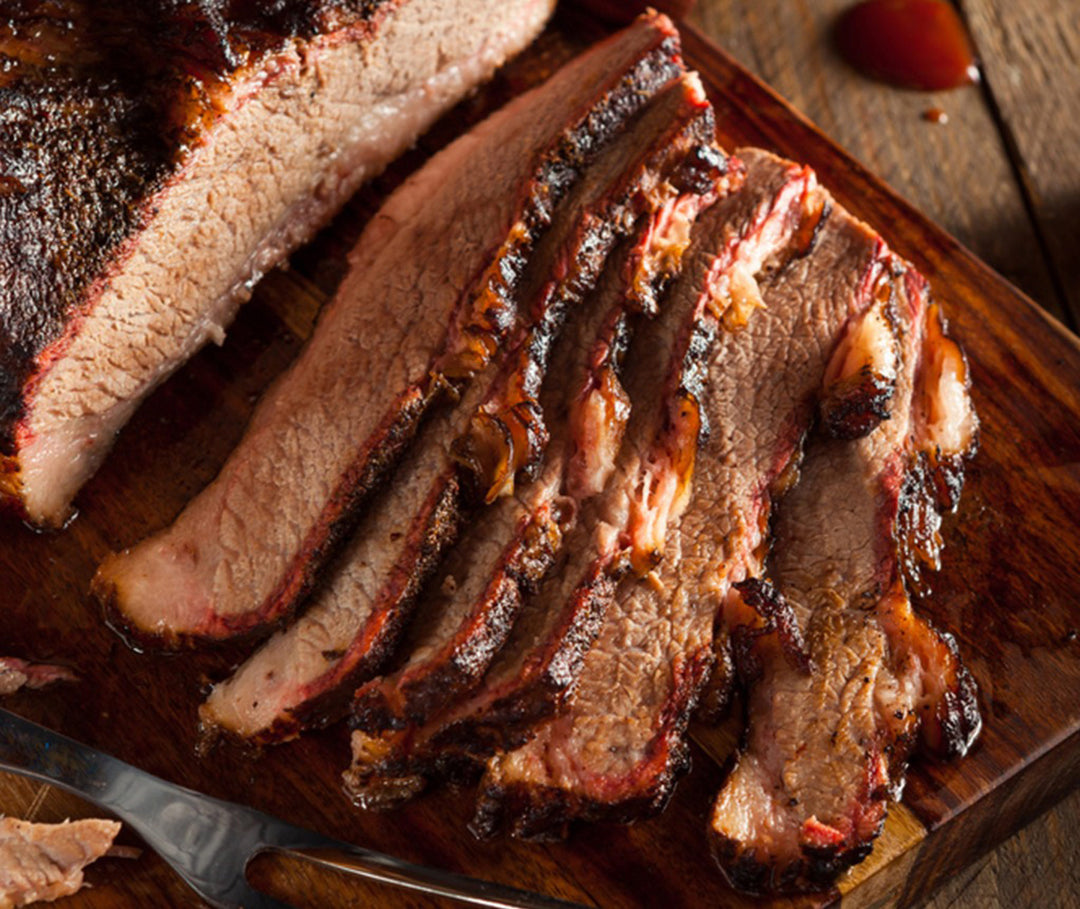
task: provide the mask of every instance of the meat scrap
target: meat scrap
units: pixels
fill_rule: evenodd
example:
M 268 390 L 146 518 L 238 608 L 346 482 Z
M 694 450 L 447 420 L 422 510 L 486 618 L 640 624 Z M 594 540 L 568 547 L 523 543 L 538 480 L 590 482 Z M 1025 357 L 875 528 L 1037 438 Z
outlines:
M 32 689 L 39 689 L 58 681 L 74 681 L 78 678 L 75 673 L 63 666 L 41 663 L 30 662 L 22 659 L 3 656 L 0 660 L 0 695 L 12 694 L 24 687 Z
M 0 818 L 0 909 L 11 909 L 41 901 L 50 901 L 74 894 L 82 888 L 84 881 L 84 868 L 109 852 L 121 826 L 120 822 L 97 819 L 84 819 L 54 824 L 34 823 L 9 817 Z

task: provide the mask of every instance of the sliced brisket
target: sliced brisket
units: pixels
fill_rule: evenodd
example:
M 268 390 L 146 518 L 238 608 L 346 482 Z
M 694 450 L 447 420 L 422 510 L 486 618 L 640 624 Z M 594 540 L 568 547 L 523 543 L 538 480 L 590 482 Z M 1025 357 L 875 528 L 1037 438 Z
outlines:
M 340 561 L 308 612 L 287 632 L 277 636 L 229 680 L 216 687 L 202 711 L 203 724 L 263 741 L 295 733 L 302 725 L 336 718 L 345 686 L 365 680 L 386 657 L 427 574 L 419 569 L 436 564 L 438 552 L 452 539 L 463 516 L 458 503 L 459 481 L 448 444 L 464 427 L 459 416 L 434 438 L 422 441 L 428 490 L 406 497 L 384 492 L 376 515 L 365 518 L 345 558 Z M 543 238 L 523 281 L 535 325 L 521 328 L 522 342 L 501 376 L 472 384 L 467 400 L 456 409 L 465 415 L 505 413 L 523 390 L 538 385 L 566 310 L 576 308 L 594 283 L 614 240 L 641 215 L 675 200 L 676 187 L 702 180 L 712 134 L 711 114 L 696 80 L 687 78 L 664 90 L 630 129 L 601 154 L 595 165 L 558 208 L 553 229 Z M 543 573 L 550 534 L 559 535 L 558 471 L 529 497 L 495 506 L 495 517 L 477 522 L 472 545 L 479 547 L 464 563 L 488 553 L 488 561 L 471 567 L 473 601 L 458 593 L 455 616 L 467 624 L 447 653 L 473 654 L 465 660 L 474 679 L 487 664 L 476 660 L 477 649 L 493 654 L 497 639 L 484 636 L 509 620 L 518 596 L 517 585 Z M 412 489 L 418 474 L 394 480 Z M 392 564 L 394 570 L 380 575 L 372 566 Z M 425 683 L 413 689 L 434 697 L 431 686 Z M 482 384 L 485 392 L 478 398 L 473 391 Z M 439 615 L 434 602 L 425 613 Z M 449 618 L 439 626 L 447 630 L 454 622 Z M 714 155 L 714 170 L 723 160 Z
M 428 727 L 440 724 L 440 710 L 477 685 L 500 652 L 525 599 L 558 559 L 567 533 L 575 528 L 580 501 L 565 492 L 572 451 L 592 433 L 568 419 L 575 402 L 590 391 L 602 373 L 615 368 L 610 357 L 598 354 L 598 350 L 624 344 L 616 336 L 629 330 L 624 316 L 635 306 L 627 250 L 610 262 L 600 288 L 572 314 L 569 326 L 555 352 L 547 383 L 539 401 L 543 421 L 553 427 L 539 477 L 502 499 L 467 531 L 462 544 L 452 553 L 438 585 L 439 593 L 426 602 L 407 651 L 410 655 L 404 666 L 391 676 L 368 683 L 357 692 L 354 708 L 353 762 L 345 781 L 352 798 L 367 808 L 401 801 L 423 787 L 424 777 L 420 770 L 428 759 L 423 744 Z
M 633 310 L 655 311 L 655 290 L 680 268 L 698 210 L 742 178 L 740 167 L 703 196 L 676 198 L 648 221 L 625 261 L 610 267 L 594 305 L 599 333 L 592 347 L 578 351 L 584 361 L 573 371 L 556 367 L 552 377 L 574 376 L 568 387 L 556 385 L 555 397 L 564 396 L 560 409 L 572 445 L 548 454 L 564 477 L 564 488 L 574 506 L 575 520 L 569 530 L 569 544 L 559 556 L 558 570 L 548 578 L 539 593 L 528 600 L 507 648 L 499 653 L 480 690 L 421 724 L 414 723 L 377 737 L 361 729 L 353 736 L 353 762 L 345 781 L 354 799 L 367 806 L 384 806 L 420 791 L 428 776 L 459 772 L 462 764 L 485 760 L 494 750 L 520 744 L 529 724 L 553 711 L 574 682 L 586 651 L 595 637 L 618 570 L 613 563 L 618 549 L 616 537 L 598 519 L 604 505 L 586 500 L 605 489 L 625 433 L 653 438 L 662 415 L 658 400 L 668 353 L 687 314 L 662 312 L 633 348 L 640 406 L 633 412 L 619 376 L 630 333 L 629 316 Z M 611 454 L 611 461 L 586 450 L 594 445 Z M 621 502 L 625 490 L 606 497 Z M 641 409 L 642 398 L 649 397 L 653 405 Z
M 417 442 L 394 474 L 394 482 L 376 494 L 348 544 L 330 565 L 325 580 L 315 589 L 310 606 L 290 628 L 277 632 L 225 680 L 215 685 L 199 713 L 205 735 L 212 737 L 223 732 L 261 744 L 292 738 L 305 728 L 317 727 L 341 718 L 356 685 L 377 672 L 394 652 L 417 596 L 456 534 L 463 503 L 457 469 L 447 454 L 454 440 L 464 431 L 473 408 L 479 405 L 490 382 L 476 381 L 457 409 L 440 411 L 421 429 Z
M 641 457 L 639 473 L 652 479 L 625 507 L 629 547 L 640 547 L 640 563 L 648 565 L 662 547 L 665 558 L 649 577 L 624 579 L 563 714 L 538 728 L 529 744 L 489 762 L 474 828 L 483 834 L 504 825 L 521 836 L 558 834 L 575 818 L 633 819 L 663 806 L 686 759 L 685 728 L 713 664 L 713 624 L 731 585 L 759 566 L 772 498 L 789 480 L 836 337 L 870 302 L 870 278 L 878 272 L 878 238 L 833 206 L 808 172 L 754 149 L 736 152 L 748 167 L 745 186 L 699 221 L 701 258 L 672 291 L 702 301 L 697 337 L 716 341 L 690 347 L 694 396 L 664 394 L 670 408 L 692 400 L 708 433 L 693 467 L 693 496 L 680 521 L 670 501 L 652 491 L 673 490 L 683 482 L 674 476 L 684 454 L 664 439 Z M 778 212 L 761 237 L 761 207 Z M 677 409 L 667 427 L 678 427 Z M 742 205 L 742 214 L 723 208 Z
M 716 195 L 725 159 L 716 151 L 713 175 L 695 172 L 710 151 L 715 126 L 697 78 L 689 75 L 652 101 L 637 123 L 606 152 L 582 182 L 596 185 L 565 218 L 581 226 L 554 258 L 555 274 L 543 276 L 544 318 L 524 338 L 499 395 L 479 412 L 483 441 L 469 443 L 467 465 L 476 466 L 486 495 L 512 490 L 517 471 L 534 466 L 545 455 L 539 478 L 511 501 L 500 501 L 491 512 L 477 516 L 464 544 L 451 557 L 456 564 L 443 580 L 455 592 L 430 604 L 411 644 L 416 648 L 405 666 L 391 677 L 370 682 L 357 697 L 356 716 L 360 728 L 373 732 L 421 721 L 456 694 L 478 682 L 509 630 L 524 591 L 534 587 L 550 565 L 577 504 L 558 502 L 568 461 L 575 447 L 569 417 L 573 404 L 604 379 L 610 361 L 595 352 L 618 342 L 625 313 L 641 306 L 634 293 L 642 283 L 631 269 L 640 262 L 658 282 L 664 274 L 648 251 L 629 246 L 605 292 L 586 298 L 616 237 L 640 216 L 665 213 L 678 204 L 677 187 L 690 190 L 683 207 L 693 209 Z M 694 187 L 681 186 L 687 165 L 695 169 Z M 542 400 L 536 400 L 551 357 L 554 361 Z M 654 230 L 643 230 L 638 247 L 653 242 Z M 572 329 L 565 338 L 559 330 L 569 310 Z M 496 455 L 475 456 L 479 448 L 496 449 Z M 551 437 L 546 452 L 535 443 Z M 579 428 L 589 434 L 586 445 L 599 433 Z M 558 225 L 549 237 L 559 237 Z
M 941 540 L 931 516 L 956 503 L 962 458 L 973 447 L 976 422 L 966 389 L 966 367 L 959 349 L 946 337 L 936 309 L 929 306 L 925 282 L 904 263 L 890 256 L 874 290 L 896 346 L 890 417 L 857 441 L 827 437 L 836 428 L 827 419 L 808 445 L 800 482 L 778 508 L 775 544 L 768 561 L 771 583 L 749 581 L 727 619 L 739 639 L 737 608 L 760 611 L 763 602 L 789 633 L 753 635 L 736 648 L 736 659 L 753 682 L 748 701 L 749 730 L 735 767 L 716 800 L 711 825 L 717 859 L 735 887 L 762 894 L 830 887 L 838 874 L 866 856 L 884 821 L 889 800 L 902 788 L 904 766 L 920 735 L 931 750 L 944 754 L 963 753 L 980 729 L 973 682 L 960 662 L 951 638 L 937 632 L 913 613 L 902 573 L 908 558 L 917 552 L 933 564 Z M 850 361 L 854 351 L 841 349 L 838 354 Z
M 142 2 L 76 3 L 7 5 L 0 21 L 0 109 L 4 120 L 0 156 L 0 494 L 34 523 L 60 525 L 69 514 L 71 498 L 102 461 L 116 433 L 147 394 L 208 340 L 221 341 L 224 329 L 259 277 L 314 235 L 361 183 L 382 169 L 442 113 L 536 35 L 554 4 L 549 0 L 386 0 L 322 3 L 293 0 L 271 4 Z
M 522 274 L 560 199 L 577 183 L 584 169 L 654 93 L 681 73 L 676 34 L 667 19 L 652 15 L 578 58 L 534 91 L 521 96 L 432 159 L 387 201 L 364 233 L 351 260 L 351 271 L 295 364 L 262 399 L 241 442 L 216 479 L 165 532 L 103 562 L 93 585 L 96 593 L 132 635 L 170 645 L 247 633 L 289 613 L 312 585 L 316 573 L 354 518 L 357 508 L 409 444 L 424 413 L 452 386 L 459 388 L 484 367 L 514 329 Z

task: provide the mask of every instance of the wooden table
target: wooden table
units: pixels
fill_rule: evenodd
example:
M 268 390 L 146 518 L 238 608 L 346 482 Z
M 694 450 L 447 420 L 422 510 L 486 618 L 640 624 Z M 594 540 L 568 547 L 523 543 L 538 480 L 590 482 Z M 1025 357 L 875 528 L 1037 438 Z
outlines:
M 997 0 L 962 0 L 958 3 L 975 40 L 981 64 L 982 84 L 949 92 L 925 93 L 894 89 L 859 76 L 838 57 L 830 42 L 830 28 L 850 0 L 699 0 L 689 20 L 780 93 L 876 174 L 1073 330 L 1080 328 L 1080 4 L 1072 0 L 1032 0 L 1020 4 Z M 927 905 L 933 909 L 996 906 L 1072 906 L 1080 904 L 1080 793 L 1075 793 L 945 886 Z M 922 117 L 931 107 L 945 111 L 949 122 L 937 125 Z

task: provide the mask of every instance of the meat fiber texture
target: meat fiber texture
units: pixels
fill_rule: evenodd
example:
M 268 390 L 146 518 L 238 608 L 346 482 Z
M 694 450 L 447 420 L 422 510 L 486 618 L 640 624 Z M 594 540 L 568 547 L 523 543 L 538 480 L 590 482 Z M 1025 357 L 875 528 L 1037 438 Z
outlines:
M 34 823 L 9 817 L 0 819 L 0 909 L 11 909 L 41 901 L 52 901 L 75 893 L 83 887 L 83 869 L 108 852 L 121 826 L 119 822 L 93 819 L 70 821 L 59 824 Z
M 225 327 L 260 277 L 315 234 L 357 188 L 410 145 L 427 126 L 537 34 L 552 9 L 553 0 L 337 0 L 328 4 L 296 0 L 273 4 L 129 2 L 103 4 L 83 2 L 6 9 L 0 19 L 0 109 L 4 120 L 0 158 L 0 496 L 34 524 L 61 525 L 71 514 L 71 499 L 104 458 L 116 433 L 150 391 L 208 341 L 222 342 Z
M 577 183 L 583 169 L 653 93 L 679 75 L 681 68 L 670 22 L 654 16 L 560 70 L 547 83 L 520 97 L 435 156 L 385 203 L 363 234 L 351 258 L 350 271 L 299 358 L 262 399 L 241 442 L 213 483 L 190 503 L 171 528 L 102 564 L 94 588 L 133 635 L 172 645 L 251 632 L 289 614 L 312 586 L 318 570 L 355 519 L 358 507 L 409 445 L 423 415 L 452 389 L 459 394 L 502 347 L 518 321 L 520 278 L 560 199 Z

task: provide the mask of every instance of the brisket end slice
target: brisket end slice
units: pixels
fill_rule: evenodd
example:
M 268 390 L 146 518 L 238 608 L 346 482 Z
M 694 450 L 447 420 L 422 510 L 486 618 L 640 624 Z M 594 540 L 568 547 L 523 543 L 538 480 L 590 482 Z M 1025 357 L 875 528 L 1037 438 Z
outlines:
M 369 225 L 352 256 L 350 272 L 297 361 L 260 401 L 245 435 L 215 481 L 194 499 L 169 529 L 104 562 L 94 581 L 95 594 L 114 612 L 116 623 L 134 636 L 169 647 L 253 632 L 287 616 L 311 587 L 317 571 L 355 520 L 355 511 L 411 439 L 420 420 L 454 376 L 462 384 L 503 343 L 514 324 L 518 284 L 535 243 L 549 223 L 555 205 L 579 179 L 581 171 L 655 92 L 678 76 L 681 69 L 675 32 L 664 17 L 649 17 L 566 66 L 542 86 L 518 98 L 437 155 L 390 198 Z
M 715 804 L 710 827 L 716 858 L 735 887 L 758 894 L 826 889 L 847 868 L 866 857 L 885 820 L 888 800 L 899 793 L 907 760 L 922 738 L 925 749 L 946 755 L 964 752 L 978 732 L 979 720 L 973 681 L 956 654 L 954 643 L 916 615 L 904 584 L 905 550 L 926 540 L 928 515 L 955 503 L 955 483 L 942 498 L 925 460 L 928 446 L 944 461 L 960 460 L 973 449 L 976 420 L 967 396 L 963 357 L 945 335 L 935 307 L 929 306 L 926 285 L 905 263 L 885 255 L 874 296 L 888 299 L 894 311 L 897 367 L 889 419 L 854 441 L 836 435 L 826 422 L 809 442 L 799 483 L 778 508 L 775 544 L 767 566 L 777 603 L 796 625 L 800 642 L 784 644 L 773 634 L 754 639 L 736 658 L 754 677 L 748 700 L 749 731 L 736 763 Z M 730 611 L 726 616 L 738 637 L 738 618 Z M 932 433 L 925 416 L 932 412 L 939 416 Z M 943 447 L 927 442 L 931 436 L 946 441 Z M 790 655 L 805 646 L 801 659 Z
M 428 125 L 536 35 L 551 9 L 549 0 L 474 3 L 457 0 L 383 2 L 327 5 L 290 0 L 269 11 L 259 5 L 95 4 L 79 2 L 9 11 L 0 29 L 7 55 L 0 102 L 6 124 L 0 143 L 0 355 L 0 495 L 33 523 L 59 525 L 69 516 L 71 499 L 108 452 L 116 432 L 150 391 L 209 340 L 220 343 L 229 322 L 258 279 L 316 233 L 358 187 L 409 146 Z

